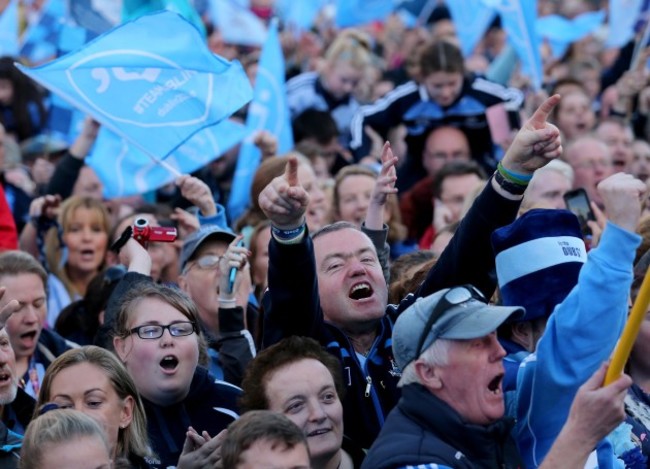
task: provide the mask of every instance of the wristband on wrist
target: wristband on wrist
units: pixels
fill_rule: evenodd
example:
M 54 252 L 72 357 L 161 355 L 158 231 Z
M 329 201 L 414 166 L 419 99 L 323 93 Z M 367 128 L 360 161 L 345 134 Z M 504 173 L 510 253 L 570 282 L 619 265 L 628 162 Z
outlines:
M 303 222 L 299 227 L 289 230 L 283 230 L 272 225 L 271 228 L 272 233 L 275 238 L 280 241 L 288 241 L 293 240 L 297 238 L 303 234 L 305 230 L 305 223 Z
M 497 171 L 507 180 L 511 181 L 513 183 L 526 186 L 531 180 L 533 176 L 531 175 L 525 175 L 513 172 L 504 167 L 500 161 L 497 167 Z
M 228 299 L 220 298 L 218 299 L 220 306 L 231 306 L 236 305 L 236 301 L 238 301 L 234 298 L 232 299 Z
M 515 183 L 505 178 L 501 172 L 497 170 L 494 174 L 494 178 L 499 186 L 504 190 L 509 193 L 513 195 L 523 195 L 527 187 L 526 185 Z

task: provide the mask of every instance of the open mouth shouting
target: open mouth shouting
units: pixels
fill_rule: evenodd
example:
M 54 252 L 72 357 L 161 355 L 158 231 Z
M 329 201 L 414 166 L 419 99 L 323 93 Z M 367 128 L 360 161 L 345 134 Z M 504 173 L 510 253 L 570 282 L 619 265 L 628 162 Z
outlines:
M 502 394 L 502 383 L 504 375 L 503 373 L 500 373 L 491 380 L 487 386 L 489 391 L 493 394 L 499 396 Z
M 36 346 L 36 339 L 38 334 L 38 330 L 33 330 L 20 334 L 19 339 L 20 337 L 20 341 L 25 348 L 32 348 Z
M 168 374 L 173 374 L 177 370 L 179 362 L 178 358 L 172 355 L 166 355 L 160 362 L 160 366 L 163 371 L 163 373 Z
M 363 300 L 371 297 L 374 292 L 370 284 L 366 282 L 361 282 L 353 285 L 349 292 L 349 298 L 356 301 Z

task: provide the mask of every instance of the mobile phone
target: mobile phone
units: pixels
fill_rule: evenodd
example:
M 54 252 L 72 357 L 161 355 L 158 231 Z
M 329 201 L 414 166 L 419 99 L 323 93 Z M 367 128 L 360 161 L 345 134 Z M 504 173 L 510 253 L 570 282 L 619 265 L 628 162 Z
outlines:
M 228 293 L 232 293 L 234 289 L 234 286 L 238 269 L 236 267 L 232 267 L 229 272 L 229 276 Z M 242 238 L 237 244 L 238 247 L 242 247 L 244 244 L 244 242 Z
M 595 221 L 596 219 L 592 209 L 591 208 L 589 199 L 585 189 L 579 188 L 568 192 L 563 196 L 568 209 L 575 214 L 578 218 L 582 232 L 584 237 L 593 235 L 587 223 L 589 221 Z

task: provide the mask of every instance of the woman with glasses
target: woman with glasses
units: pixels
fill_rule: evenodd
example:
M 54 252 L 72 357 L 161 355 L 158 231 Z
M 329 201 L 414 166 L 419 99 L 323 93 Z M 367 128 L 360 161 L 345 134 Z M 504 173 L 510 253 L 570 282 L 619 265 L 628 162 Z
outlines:
M 113 460 L 127 460 L 131 468 L 149 468 L 152 455 L 149 447 L 145 411 L 132 378 L 117 358 L 107 350 L 93 346 L 70 350 L 59 357 L 51 364 L 44 378 L 36 406 L 37 410 L 50 403 L 64 409 L 70 408 L 84 413 L 100 424 L 104 431 Z
M 113 344 L 117 354 L 131 375 L 142 398 L 148 420 L 148 431 L 154 452 L 158 455 L 162 467 L 177 466 L 188 431 L 192 428 L 201 436 L 204 432 L 213 437 L 223 430 L 238 417 L 236 401 L 240 394 L 239 388 L 222 382 L 216 382 L 206 369 L 199 365 L 200 357 L 205 357 L 203 339 L 198 328 L 198 312 L 196 306 L 182 291 L 148 281 L 130 282 L 131 286 L 120 299 L 115 323 Z M 143 250 L 138 250 L 131 239 L 127 245 L 142 257 Z M 127 274 L 122 283 L 129 281 L 131 274 Z

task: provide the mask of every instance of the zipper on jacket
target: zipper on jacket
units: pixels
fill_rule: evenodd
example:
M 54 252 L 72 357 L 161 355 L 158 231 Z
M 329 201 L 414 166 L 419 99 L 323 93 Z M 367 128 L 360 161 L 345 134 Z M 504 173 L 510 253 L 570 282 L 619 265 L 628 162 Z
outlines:
M 372 379 L 368 374 L 366 377 L 367 386 L 366 384 L 365 393 L 365 398 L 370 397 L 371 390 L 372 386 Z

